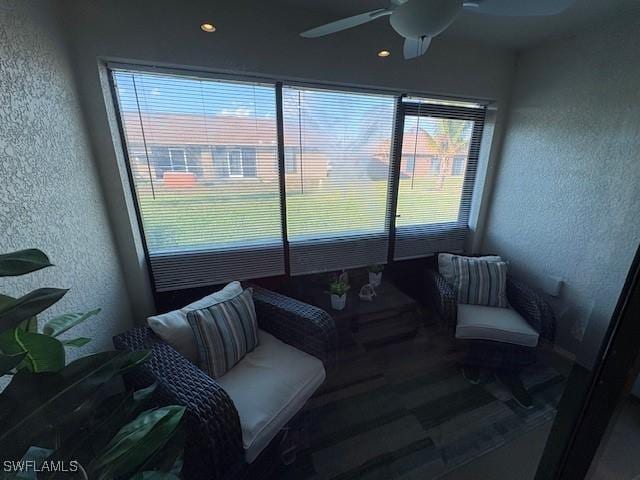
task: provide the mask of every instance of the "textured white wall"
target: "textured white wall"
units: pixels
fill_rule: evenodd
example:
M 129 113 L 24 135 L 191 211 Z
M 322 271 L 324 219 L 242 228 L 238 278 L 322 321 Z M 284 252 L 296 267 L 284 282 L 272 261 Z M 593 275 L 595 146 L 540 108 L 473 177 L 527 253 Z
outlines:
M 22 277 L 0 279 L 0 292 L 17 296 L 39 287 L 71 288 L 70 292 L 43 317 L 70 311 L 85 311 L 99 306 L 103 309 L 101 314 L 70 332 L 72 336 L 91 336 L 95 341 L 71 354 L 85 353 L 101 349 L 112 349 L 111 336 L 131 325 L 130 308 L 105 211 L 104 204 L 67 57 L 49 3 L 44 1 L 0 0 L 0 253 L 36 246 L 45 251 L 56 266 Z
M 640 226 L 637 215 L 640 210 L 640 57 L 640 15 L 617 20 L 574 37 L 525 52 L 519 59 L 507 133 L 486 229 L 483 250 L 501 253 L 511 262 L 515 270 L 537 284 L 542 284 L 547 276 L 562 276 L 566 282 L 562 295 L 555 303 L 560 316 L 559 345 L 576 352 L 586 363 L 593 354 L 615 306 L 640 238 Z M 570 332 L 576 321 L 588 321 L 590 325 L 581 347 Z

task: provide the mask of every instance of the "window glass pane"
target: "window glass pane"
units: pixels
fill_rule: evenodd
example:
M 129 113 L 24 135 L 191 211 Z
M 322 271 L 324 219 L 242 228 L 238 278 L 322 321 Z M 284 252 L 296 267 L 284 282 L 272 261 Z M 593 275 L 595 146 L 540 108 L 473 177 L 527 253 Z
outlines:
M 452 174 L 457 176 L 459 175 L 463 175 L 465 171 L 466 167 L 466 158 L 463 156 L 456 156 L 454 159 L 452 170 Z
M 458 221 L 463 191 L 464 176 L 473 129 L 473 121 L 410 115 L 405 118 L 396 225 L 402 227 L 453 222 Z
M 239 150 L 232 150 L 228 152 L 229 173 L 231 177 L 243 177 L 243 163 L 242 152 Z
M 148 246 L 151 254 L 202 249 L 212 250 L 240 246 L 281 243 L 281 225 L 275 103 L 275 88 L 268 85 L 222 81 L 165 75 L 117 71 L 113 73 L 134 181 Z
M 344 237 L 385 232 L 391 145 L 394 117 L 394 98 L 390 96 L 285 87 L 283 91 L 287 214 L 288 237 L 293 241 L 334 237 Z
M 169 149 L 170 162 L 172 171 L 188 171 L 185 152 L 181 149 Z

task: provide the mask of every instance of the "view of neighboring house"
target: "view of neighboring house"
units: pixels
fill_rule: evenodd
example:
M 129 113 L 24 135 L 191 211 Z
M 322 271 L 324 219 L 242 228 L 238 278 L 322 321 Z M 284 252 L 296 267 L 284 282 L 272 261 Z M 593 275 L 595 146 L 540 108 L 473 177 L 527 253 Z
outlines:
M 443 132 L 437 132 L 433 135 L 418 127 L 405 128 L 400 169 L 400 178 L 435 176 L 462 176 L 465 172 L 470 136 L 462 132 L 457 138 Z M 375 159 L 383 165 L 388 165 L 389 159 L 390 141 L 386 140 L 377 145 Z M 437 125 L 442 128 L 448 128 L 445 121 L 441 121 L 443 125 Z
M 123 119 L 129 150 L 132 154 L 131 163 L 134 176 L 140 180 L 151 179 L 155 182 L 162 181 L 167 187 L 214 183 L 231 179 L 253 179 L 260 182 L 274 182 L 278 180 L 277 132 L 275 118 L 247 116 L 152 113 L 124 113 Z M 342 176 L 355 164 L 367 164 L 366 173 L 369 180 L 387 179 L 391 152 L 390 140 L 371 139 L 368 146 L 361 146 L 349 157 L 334 158 L 331 154 L 331 146 L 336 139 L 323 137 L 312 128 L 285 123 L 285 172 L 289 189 L 301 184 L 313 185 L 328 178 Z M 400 178 L 432 176 L 462 176 L 465 170 L 469 141 L 465 134 L 459 141 L 452 141 L 449 133 L 436 132 L 434 136 L 420 127 L 405 129 Z M 300 136 L 304 138 L 304 148 L 300 147 Z
M 253 178 L 269 176 L 274 171 L 277 154 L 274 138 L 275 126 L 273 121 L 243 117 L 209 116 L 181 114 L 125 114 L 123 118 L 129 149 L 135 154 L 131 164 L 135 166 L 135 175 L 142 179 L 150 173 L 154 180 L 164 180 L 166 173 L 190 173 L 200 181 L 211 181 L 221 178 Z M 295 162 L 290 168 L 296 169 Z M 248 120 L 253 125 L 249 129 Z
M 262 182 L 273 182 L 278 180 L 277 132 L 275 119 L 250 116 L 173 114 L 125 113 L 123 119 L 128 146 L 133 158 L 130 159 L 134 176 L 141 181 L 152 177 L 154 182 L 162 181 L 169 186 L 185 186 L 198 183 L 208 184 L 231 179 L 252 179 Z M 295 183 L 295 177 L 301 177 L 307 182 L 317 181 L 328 176 L 328 163 L 327 158 L 315 149 L 304 150 L 305 172 L 302 171 L 298 132 L 286 136 L 285 151 L 285 173 Z

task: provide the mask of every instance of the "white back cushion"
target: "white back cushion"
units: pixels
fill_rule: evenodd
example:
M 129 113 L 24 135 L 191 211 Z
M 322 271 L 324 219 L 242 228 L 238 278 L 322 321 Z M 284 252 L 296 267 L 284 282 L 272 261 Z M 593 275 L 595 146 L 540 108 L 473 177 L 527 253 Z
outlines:
M 195 338 L 192 329 L 187 320 L 187 312 L 194 310 L 199 310 L 228 300 L 242 293 L 243 290 L 240 282 L 234 281 L 225 286 L 224 288 L 186 306 L 181 309 L 158 315 L 149 317 L 147 320 L 149 327 L 161 338 L 195 364 L 198 360 L 198 352 Z

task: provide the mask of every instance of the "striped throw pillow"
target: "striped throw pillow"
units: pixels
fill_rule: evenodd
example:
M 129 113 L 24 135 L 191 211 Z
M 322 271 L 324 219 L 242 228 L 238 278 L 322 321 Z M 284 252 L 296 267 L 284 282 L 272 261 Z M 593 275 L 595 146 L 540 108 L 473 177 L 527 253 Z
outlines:
M 187 313 L 187 319 L 194 333 L 198 350 L 198 360 L 200 368 L 213 378 L 218 378 L 222 376 L 258 345 L 258 332 L 256 314 L 252 294 L 252 289 L 247 289 L 229 300 L 196 310 Z
M 454 280 L 454 286 L 457 292 L 458 303 L 500 307 L 508 307 L 506 292 L 507 262 L 489 261 L 467 257 L 452 257 Z

